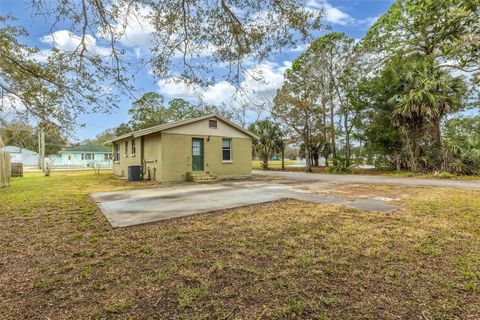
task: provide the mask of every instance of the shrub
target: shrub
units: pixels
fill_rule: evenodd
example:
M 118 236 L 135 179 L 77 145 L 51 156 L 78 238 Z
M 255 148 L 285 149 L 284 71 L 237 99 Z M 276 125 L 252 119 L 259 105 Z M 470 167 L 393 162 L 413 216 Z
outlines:
M 334 165 L 333 167 L 329 167 L 328 172 L 330 174 L 346 174 L 351 173 L 351 168 L 346 164 L 346 160 L 337 158 L 338 159 L 334 159 L 333 163 Z
M 451 179 L 455 177 L 455 176 L 448 172 L 442 172 L 438 174 L 438 177 L 442 179 Z

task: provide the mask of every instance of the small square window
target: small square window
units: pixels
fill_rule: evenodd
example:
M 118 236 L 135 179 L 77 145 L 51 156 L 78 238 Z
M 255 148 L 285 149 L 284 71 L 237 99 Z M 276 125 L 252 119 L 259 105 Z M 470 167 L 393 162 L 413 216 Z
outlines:
M 217 120 L 209 120 L 209 128 L 215 128 L 216 130 L 217 126 Z

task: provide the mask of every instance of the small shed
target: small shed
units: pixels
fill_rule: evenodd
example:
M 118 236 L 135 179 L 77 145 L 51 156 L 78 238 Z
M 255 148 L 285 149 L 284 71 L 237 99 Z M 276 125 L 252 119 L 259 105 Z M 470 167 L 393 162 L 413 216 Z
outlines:
M 37 152 L 24 148 L 16 146 L 13 146 L 9 145 L 11 146 L 6 146 L 0 149 L 3 151 L 9 152 L 11 156 L 11 162 L 14 163 L 20 163 L 24 165 L 22 166 L 38 166 L 39 164 L 39 155 Z

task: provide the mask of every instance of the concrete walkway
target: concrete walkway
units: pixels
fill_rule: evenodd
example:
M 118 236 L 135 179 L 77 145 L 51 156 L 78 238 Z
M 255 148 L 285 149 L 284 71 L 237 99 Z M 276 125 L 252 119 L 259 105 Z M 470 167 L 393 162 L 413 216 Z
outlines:
M 235 181 L 220 183 L 199 184 L 193 183 L 158 187 L 146 189 L 96 193 L 92 194 L 92 198 L 97 202 L 110 223 L 114 227 L 124 227 L 167 219 L 176 218 L 201 213 L 269 202 L 288 198 L 320 203 L 343 205 L 361 210 L 390 212 L 397 210 L 398 206 L 388 205 L 385 201 L 374 199 L 362 199 L 348 200 L 332 195 L 320 195 L 299 189 L 295 184 L 283 184 L 270 181 L 254 181 Z
M 451 180 L 431 179 L 383 176 L 367 175 L 347 175 L 325 174 L 294 172 L 272 171 L 253 170 L 253 174 L 258 175 L 280 177 L 291 180 L 308 181 L 317 181 L 333 183 L 344 183 L 367 184 L 381 184 L 394 185 L 417 186 L 426 186 L 445 187 L 465 189 L 480 189 L 480 180 Z

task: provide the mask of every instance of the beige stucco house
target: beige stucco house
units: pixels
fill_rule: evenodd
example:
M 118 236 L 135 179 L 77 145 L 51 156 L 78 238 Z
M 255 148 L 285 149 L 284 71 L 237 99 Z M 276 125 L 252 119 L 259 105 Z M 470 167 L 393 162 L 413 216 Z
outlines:
M 202 117 L 173 122 L 133 132 L 117 137 L 111 141 L 113 150 L 113 174 L 120 176 L 128 176 L 128 166 L 140 166 L 144 179 L 149 179 L 161 182 L 178 181 L 184 181 L 214 177 L 218 178 L 229 177 L 237 177 L 251 174 L 252 166 L 252 141 L 258 137 L 243 128 L 217 115 L 208 115 Z

